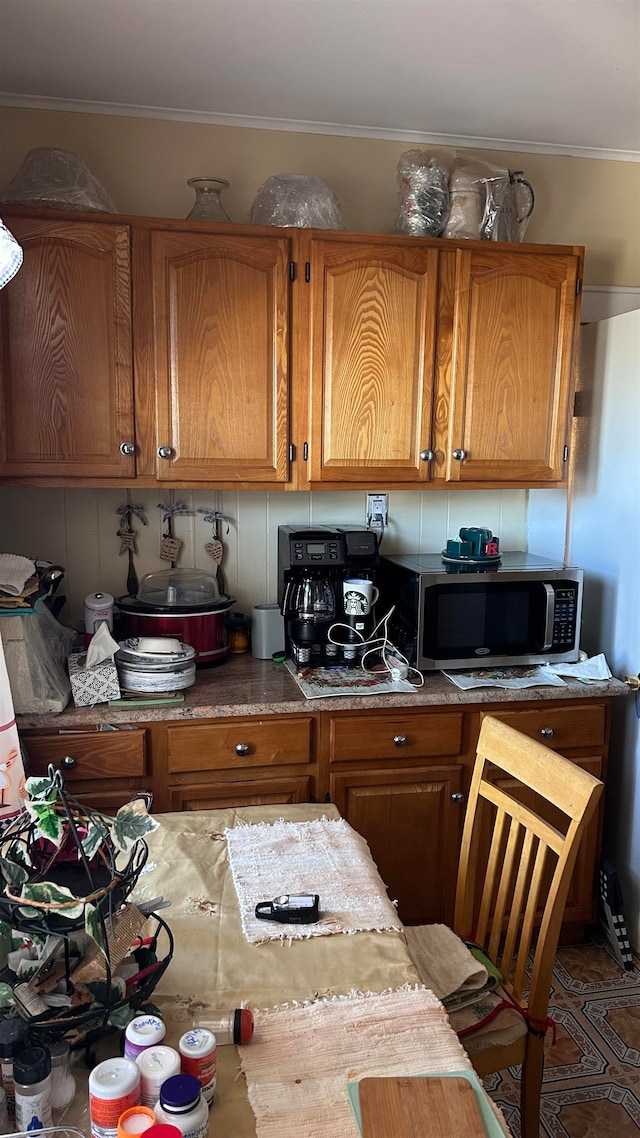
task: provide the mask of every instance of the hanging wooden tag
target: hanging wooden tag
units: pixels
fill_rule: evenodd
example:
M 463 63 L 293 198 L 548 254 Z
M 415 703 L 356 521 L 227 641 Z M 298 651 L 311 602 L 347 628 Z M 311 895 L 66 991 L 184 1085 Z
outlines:
M 205 550 L 209 556 L 213 559 L 218 566 L 221 565 L 223 554 L 223 547 L 222 542 L 216 539 L 205 544 Z
M 136 535 L 135 531 L 132 529 L 118 529 L 117 534 L 121 540 L 120 556 L 126 551 L 131 550 L 134 554 L 137 552 L 135 543 Z
M 178 539 L 165 534 L 162 538 L 160 552 L 160 559 L 166 561 L 177 562 L 183 543 Z

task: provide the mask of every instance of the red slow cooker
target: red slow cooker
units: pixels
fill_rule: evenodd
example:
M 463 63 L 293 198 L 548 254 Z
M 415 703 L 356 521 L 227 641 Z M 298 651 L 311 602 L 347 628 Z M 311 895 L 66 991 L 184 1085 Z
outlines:
M 122 629 L 125 637 L 168 636 L 195 648 L 195 664 L 203 664 L 223 659 L 229 652 L 229 637 L 225 622 L 226 614 L 236 601 L 235 597 L 221 593 L 215 576 L 205 571 L 193 568 L 174 568 L 145 575 L 136 596 L 128 595 L 117 598 L 115 602 L 122 616 Z

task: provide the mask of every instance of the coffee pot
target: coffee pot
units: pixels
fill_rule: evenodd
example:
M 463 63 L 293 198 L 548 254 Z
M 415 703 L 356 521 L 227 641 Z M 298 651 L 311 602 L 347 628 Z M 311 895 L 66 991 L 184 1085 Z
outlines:
M 307 663 L 311 657 L 312 652 L 326 648 L 328 628 L 336 620 L 336 593 L 331 578 L 306 568 L 300 576 L 290 577 L 286 584 L 282 607 L 285 620 L 286 630 L 292 646 L 292 653 L 296 663 Z

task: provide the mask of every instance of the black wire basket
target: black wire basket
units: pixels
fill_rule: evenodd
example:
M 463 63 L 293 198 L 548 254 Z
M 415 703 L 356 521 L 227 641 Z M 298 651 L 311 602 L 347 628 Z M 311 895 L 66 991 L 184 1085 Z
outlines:
M 44 940 L 49 936 L 58 937 L 60 981 L 67 995 L 76 997 L 70 1007 L 25 1007 L 24 986 L 18 981 L 13 985 L 14 1000 L 28 1022 L 32 1039 L 44 1042 L 65 1038 L 73 1046 L 87 1043 L 108 1031 L 122 1026 L 122 1017 L 132 1015 L 146 1003 L 173 956 L 173 936 L 166 922 L 154 912 L 138 914 L 128 899 L 148 858 L 148 846 L 142 835 L 149 822 L 146 805 L 131 802 L 114 818 L 90 809 L 67 792 L 61 772 L 49 766 L 48 780 L 28 780 L 28 791 L 37 782 L 40 793 L 40 815 L 32 806 L 10 821 L 0 835 L 0 867 L 6 883 L 0 898 L 0 920 L 28 937 Z M 126 979 L 114 977 L 114 962 L 110 949 L 119 922 L 133 911 L 141 928 L 126 944 L 126 957 L 139 968 Z M 89 930 L 99 962 L 93 983 L 83 984 L 81 990 L 71 978 L 78 961 L 71 947 L 80 930 Z M 118 830 L 123 813 L 131 830 L 124 844 Z M 42 827 L 56 836 L 49 841 Z

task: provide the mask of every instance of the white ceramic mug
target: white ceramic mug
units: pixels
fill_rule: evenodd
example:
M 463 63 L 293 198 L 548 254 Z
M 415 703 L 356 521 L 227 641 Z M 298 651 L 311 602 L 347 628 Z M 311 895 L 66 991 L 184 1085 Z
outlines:
M 373 584 L 371 580 L 358 578 L 346 578 L 343 582 L 343 606 L 345 615 L 350 617 L 359 616 L 365 616 L 369 614 L 379 595 L 379 591 Z

